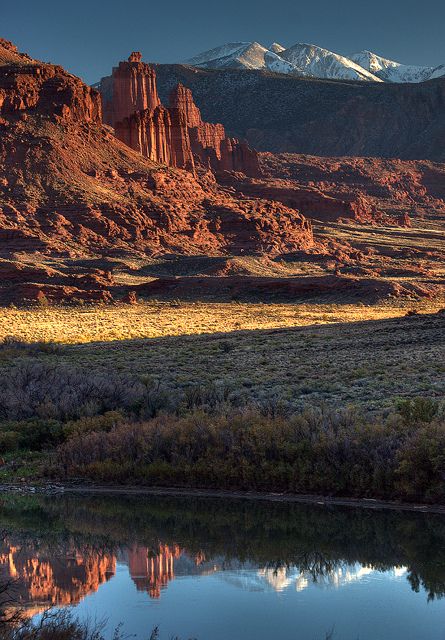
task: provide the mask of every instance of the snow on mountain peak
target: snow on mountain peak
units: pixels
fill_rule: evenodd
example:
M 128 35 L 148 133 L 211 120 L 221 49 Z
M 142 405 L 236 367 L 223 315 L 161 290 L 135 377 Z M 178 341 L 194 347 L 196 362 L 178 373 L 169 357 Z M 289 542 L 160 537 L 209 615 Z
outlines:
M 348 56 L 352 60 L 380 78 L 384 81 L 389 82 L 421 82 L 430 79 L 435 69 L 430 67 L 411 65 L 405 65 L 378 55 L 370 51 L 365 50 Z
M 239 55 L 243 53 L 247 48 L 253 44 L 249 42 L 238 42 L 234 43 L 229 43 L 201 53 L 186 61 L 189 64 L 193 66 L 212 66 L 212 63 L 216 63 L 217 67 L 224 66 L 224 60 L 235 59 Z
M 267 48 L 257 42 L 235 42 L 225 44 L 197 55 L 185 62 L 195 67 L 211 68 L 258 69 L 278 73 L 327 79 L 352 80 L 375 82 L 420 82 L 434 78 L 445 77 L 445 65 L 433 67 L 406 65 L 385 58 L 367 50 L 345 56 L 312 44 L 298 43 L 286 49 L 276 41 Z
M 280 44 L 276 42 L 275 42 L 270 45 L 269 50 L 279 55 L 284 51 L 285 51 L 285 47 Z
M 281 56 L 309 75 L 320 78 L 333 79 L 365 80 L 367 81 L 382 82 L 382 80 L 350 59 L 325 49 L 316 45 L 305 43 L 298 43 L 282 52 Z
M 293 65 L 283 59 L 275 52 L 266 48 L 257 42 L 240 42 L 238 43 L 230 43 L 202 53 L 188 60 L 187 63 L 193 66 L 208 68 L 227 68 L 250 69 L 259 69 L 273 71 L 279 73 L 292 73 L 296 70 Z

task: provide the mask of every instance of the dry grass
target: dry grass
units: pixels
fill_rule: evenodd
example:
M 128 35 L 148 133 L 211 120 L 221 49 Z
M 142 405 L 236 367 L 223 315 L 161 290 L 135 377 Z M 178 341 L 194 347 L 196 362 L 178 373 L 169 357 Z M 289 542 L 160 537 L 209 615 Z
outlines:
M 4 308 L 0 310 L 0 340 L 11 335 L 30 342 L 43 341 L 54 341 L 68 344 L 188 335 L 227 333 L 242 330 L 261 330 L 336 323 L 346 323 L 369 320 L 382 320 L 404 316 L 414 303 L 397 304 L 389 303 L 379 306 L 324 304 L 286 304 L 155 302 L 142 302 L 135 306 L 124 305 L 108 306 L 58 307 L 24 309 Z M 443 302 L 416 302 L 414 306 L 420 313 L 434 313 L 443 306 Z
M 391 304 L 380 306 L 328 305 L 169 303 L 151 302 L 133 306 L 34 309 L 30 310 L 5 309 L 0 312 L 0 337 L 13 334 L 27 341 L 58 341 L 68 344 L 58 351 L 43 350 L 38 354 L 5 349 L 0 364 L 6 366 L 24 358 L 71 366 L 102 376 L 112 373 L 134 376 L 142 380 L 160 384 L 172 394 L 181 393 L 192 386 L 226 388 L 233 402 L 283 402 L 297 408 L 310 404 L 326 402 L 333 406 L 356 404 L 370 411 L 393 407 L 397 398 L 423 396 L 442 400 L 445 396 L 445 314 L 425 315 L 439 310 L 440 304 L 424 302 L 415 306 L 421 313 L 413 317 L 405 317 L 408 307 Z

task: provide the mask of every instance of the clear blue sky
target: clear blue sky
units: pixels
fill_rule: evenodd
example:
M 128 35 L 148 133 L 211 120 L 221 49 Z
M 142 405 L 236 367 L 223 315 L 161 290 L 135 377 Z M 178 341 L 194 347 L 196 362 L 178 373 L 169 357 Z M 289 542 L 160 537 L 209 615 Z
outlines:
M 59 64 L 91 83 L 108 74 L 113 64 L 127 57 L 131 50 L 140 50 L 148 62 L 178 62 L 204 50 L 231 41 L 258 41 L 267 46 L 275 40 L 287 47 L 298 42 L 314 43 L 342 54 L 367 49 L 404 63 L 434 65 L 445 63 L 445 0 L 435 0 L 293 0 L 119 0 L 98 1 L 92 0 L 24 0 L 12 2 L 4 0 L 0 13 L 0 36 L 13 41 L 23 50 L 37 58 Z

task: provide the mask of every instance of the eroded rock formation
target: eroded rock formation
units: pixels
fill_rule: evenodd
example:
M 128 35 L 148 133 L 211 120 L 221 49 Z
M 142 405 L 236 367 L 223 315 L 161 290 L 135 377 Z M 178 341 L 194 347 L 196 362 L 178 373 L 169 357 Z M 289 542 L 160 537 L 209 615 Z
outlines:
M 136 118 L 146 133 L 144 154 L 164 164 L 155 164 L 119 141 L 108 127 L 102 126 L 100 94 L 59 67 L 25 58 L 0 44 L 0 257 L 8 260 L 0 265 L 0 304 L 45 298 L 52 302 L 63 299 L 110 300 L 113 283 L 103 280 L 103 275 L 77 270 L 77 274 L 34 268 L 46 255 L 63 259 L 88 255 L 149 254 L 216 255 L 295 251 L 314 246 L 312 229 L 303 216 L 285 206 L 238 196 L 219 186 L 210 172 L 189 173 L 165 165 L 194 163 L 189 132 L 194 129 L 203 149 L 218 129 L 202 125 L 198 111 L 191 101 L 186 107 L 178 100 L 177 109 L 168 109 L 160 105 L 137 112 Z M 145 69 L 143 80 L 131 74 L 135 95 L 142 105 L 148 104 L 147 88 L 154 76 L 134 53 L 128 66 Z M 12 53 L 21 63 L 10 63 Z
M 223 125 L 203 122 L 199 108 L 195 104 L 191 90 L 180 84 L 171 92 L 168 108 L 161 105 L 157 90 L 155 70 L 141 61 L 141 54 L 133 51 L 127 62 L 122 62 L 114 69 L 111 77 L 102 79 L 100 85 L 104 106 L 104 121 L 115 129 L 116 137 L 135 150 L 154 161 L 194 171 L 195 162 L 216 172 L 229 171 L 239 171 L 251 176 L 258 176 L 260 172 L 257 153 L 244 142 L 227 137 Z
M 156 73 L 150 66 L 142 62 L 140 52 L 133 52 L 127 62 L 120 62 L 118 67 L 114 68 L 111 83 L 112 99 L 104 102 L 104 122 L 112 127 L 134 113 L 146 110 L 153 111 L 161 104 L 157 93 L 156 78 Z
M 277 200 L 288 206 L 294 206 L 304 215 L 321 220 L 335 220 L 341 218 L 352 218 L 358 222 L 394 224 L 406 227 L 411 225 L 411 219 L 427 216 L 439 220 L 445 211 L 445 165 L 426 161 L 407 161 L 396 159 L 343 157 L 339 158 L 323 158 L 305 155 L 260 153 L 263 175 L 260 181 L 227 176 L 225 181 L 231 181 L 234 187 L 246 194 Z
M 37 113 L 43 115 L 99 124 L 101 120 L 101 102 L 99 92 L 86 85 L 79 79 L 65 72 L 62 67 L 34 62 L 27 65 L 21 64 L 6 64 L 1 66 L 0 81 L 0 125 L 7 126 L 6 118 L 11 116 Z

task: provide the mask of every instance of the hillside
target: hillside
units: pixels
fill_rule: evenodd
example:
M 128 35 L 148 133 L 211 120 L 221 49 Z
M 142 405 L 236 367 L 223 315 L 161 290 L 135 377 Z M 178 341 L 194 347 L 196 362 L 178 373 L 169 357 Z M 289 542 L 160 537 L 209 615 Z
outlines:
M 161 99 L 165 100 L 174 86 L 179 82 L 191 89 L 205 120 L 222 123 L 230 134 L 247 140 L 250 145 L 261 151 L 288 152 L 325 156 L 397 157 L 403 159 L 427 159 L 441 162 L 445 160 L 445 151 L 441 142 L 445 133 L 445 78 L 417 84 L 394 84 L 302 78 L 256 70 L 214 69 L 198 69 L 183 65 L 155 65 Z

